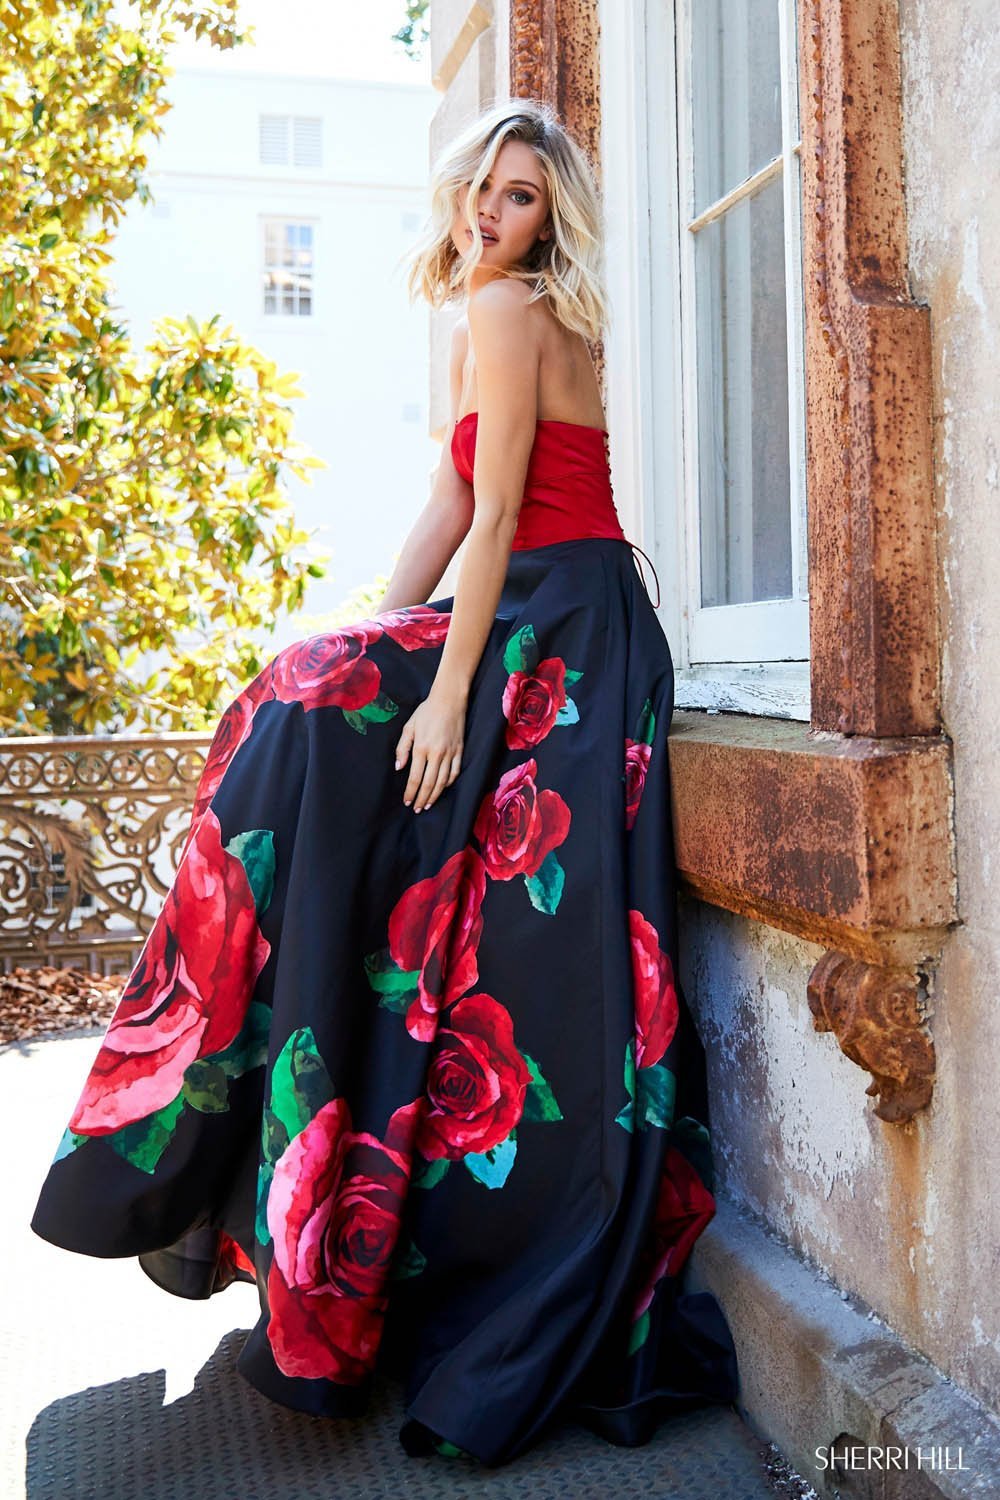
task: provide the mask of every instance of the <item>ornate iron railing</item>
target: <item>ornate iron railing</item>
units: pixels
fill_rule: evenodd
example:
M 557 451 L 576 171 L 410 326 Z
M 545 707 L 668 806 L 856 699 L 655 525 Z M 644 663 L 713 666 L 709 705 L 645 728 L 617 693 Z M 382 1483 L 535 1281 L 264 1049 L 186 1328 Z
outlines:
M 211 737 L 201 732 L 168 735 L 33 737 L 0 738 L 0 965 L 5 973 L 18 964 L 72 965 L 107 974 L 130 970 L 174 873 L 189 822 L 190 810 Z

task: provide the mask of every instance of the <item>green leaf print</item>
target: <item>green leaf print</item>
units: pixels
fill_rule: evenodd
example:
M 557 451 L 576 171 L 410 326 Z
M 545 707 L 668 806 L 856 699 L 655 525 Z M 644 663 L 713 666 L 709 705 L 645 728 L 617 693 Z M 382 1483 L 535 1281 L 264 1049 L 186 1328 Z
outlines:
M 58 1144 L 53 1159 L 53 1163 L 72 1152 L 91 1138 L 89 1135 L 72 1131 L 67 1125 Z
M 512 1167 L 516 1153 L 516 1129 L 511 1131 L 509 1136 L 485 1153 L 467 1153 L 463 1158 L 464 1163 L 474 1178 L 488 1188 L 501 1188 L 506 1181 Z
M 565 668 L 564 683 L 567 685 L 573 685 L 583 677 L 583 672 L 579 670 Z
M 508 674 L 519 671 L 530 672 L 537 666 L 540 655 L 532 624 L 523 627 L 507 641 L 503 655 L 503 664 Z
M 149 1174 L 154 1172 L 161 1156 L 173 1136 L 178 1118 L 183 1109 L 184 1101 L 183 1092 L 179 1092 L 171 1102 L 142 1119 L 104 1136 L 104 1140 L 121 1156 L 139 1169 Z
M 405 1013 L 417 992 L 420 970 L 406 971 L 399 968 L 391 957 L 388 946 L 365 956 L 363 963 L 370 987 L 380 996 L 379 1002 L 381 1006 L 397 1013 Z
M 565 873 L 554 851 L 551 849 L 534 875 L 523 877 L 533 906 L 544 913 L 551 915 L 555 913 L 562 895 Z
M 423 1162 L 412 1173 L 411 1186 L 428 1189 L 434 1186 L 444 1178 L 451 1164 L 448 1158 L 441 1158 L 430 1162 Z
M 262 1122 L 262 1155 L 258 1175 L 256 1237 L 264 1245 L 271 1239 L 266 1217 L 267 1201 L 275 1163 L 289 1143 L 337 1093 L 321 1056 L 311 1027 L 305 1026 L 295 1030 L 288 1038 L 275 1060 L 271 1075 L 269 1102 L 264 1106 Z
M 629 1100 L 615 1118 L 615 1122 L 630 1132 L 634 1131 L 635 1123 L 636 1070 L 635 1061 L 636 1044 L 634 1034 L 626 1044 L 624 1060 L 624 1084 Z
M 377 723 L 386 722 L 398 714 L 399 708 L 398 704 L 388 697 L 381 689 L 374 700 L 357 710 L 342 709 L 343 715 L 348 724 L 359 733 L 366 734 L 369 723 Z
M 563 1118 L 550 1086 L 541 1073 L 536 1062 L 528 1054 L 521 1052 L 522 1056 L 532 1076 L 532 1080 L 526 1089 L 522 1119 L 537 1121 L 558 1120 Z
M 269 904 L 273 891 L 275 868 L 274 834 L 269 829 L 253 829 L 235 836 L 225 847 L 226 852 L 238 858 L 244 866 L 254 899 L 257 913 L 259 917 Z
M 626 1355 L 630 1355 L 644 1344 L 650 1331 L 650 1313 L 648 1308 L 633 1325 Z
M 655 732 L 655 716 L 650 698 L 646 698 L 638 717 L 635 731 L 633 738 L 636 742 L 652 744 Z
M 199 1111 L 205 1113 L 219 1113 L 228 1109 L 228 1080 L 225 1070 L 214 1063 L 204 1060 L 195 1060 L 185 1071 L 181 1093 L 184 1101 Z
M 397 1280 L 407 1278 L 420 1273 L 426 1265 L 426 1257 L 410 1239 L 394 1256 L 390 1274 L 391 1279 Z
M 193 1067 L 197 1067 L 199 1063 L 210 1063 L 222 1069 L 229 1078 L 238 1077 L 256 1067 L 266 1065 L 272 1016 L 271 1006 L 259 1001 L 253 1001 L 249 1007 L 239 1032 L 227 1048 L 198 1060 L 185 1071 L 185 1080 Z
M 661 1128 L 669 1128 L 672 1122 L 676 1091 L 676 1076 L 664 1063 L 637 1070 L 637 1094 L 636 1103 L 637 1117 L 640 1128 L 648 1124 Z

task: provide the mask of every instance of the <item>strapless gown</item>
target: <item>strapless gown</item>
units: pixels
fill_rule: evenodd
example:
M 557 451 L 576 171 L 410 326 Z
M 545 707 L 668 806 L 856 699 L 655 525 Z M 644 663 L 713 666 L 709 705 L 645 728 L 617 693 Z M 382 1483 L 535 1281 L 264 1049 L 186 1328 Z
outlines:
M 540 419 L 502 593 L 469 696 L 462 770 L 433 806 L 417 815 L 401 800 L 409 768 L 394 769 L 400 726 L 429 691 L 450 623 L 452 596 L 382 613 L 282 649 L 220 716 L 175 877 L 101 1041 L 41 1186 L 30 1227 L 47 1241 L 88 1256 L 132 1258 L 166 1292 L 196 1300 L 254 1281 L 262 1312 L 240 1351 L 236 1369 L 266 1398 L 312 1415 L 362 1417 L 379 1370 L 403 1378 L 405 1405 L 399 1439 L 407 1453 L 469 1454 L 493 1467 L 520 1455 L 554 1420 L 569 1415 L 616 1444 L 645 1443 L 666 1414 L 737 1396 L 734 1341 L 717 1300 L 682 1287 L 687 1254 L 715 1212 L 703 1052 L 679 983 L 668 747 L 674 684 L 670 651 L 614 507 L 605 430 Z M 457 469 L 472 481 L 477 413 L 456 424 L 451 445 Z

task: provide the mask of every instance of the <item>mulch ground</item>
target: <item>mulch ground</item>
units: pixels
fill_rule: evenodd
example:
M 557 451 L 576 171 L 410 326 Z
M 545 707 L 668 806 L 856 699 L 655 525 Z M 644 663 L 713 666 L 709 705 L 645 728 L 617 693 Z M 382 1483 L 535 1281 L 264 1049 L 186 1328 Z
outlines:
M 125 975 L 102 976 L 78 969 L 50 967 L 27 968 L 17 967 L 7 974 L 0 974 L 0 1045 L 39 1035 L 50 1034 L 89 1025 L 106 1026 L 113 1014 L 125 982 Z

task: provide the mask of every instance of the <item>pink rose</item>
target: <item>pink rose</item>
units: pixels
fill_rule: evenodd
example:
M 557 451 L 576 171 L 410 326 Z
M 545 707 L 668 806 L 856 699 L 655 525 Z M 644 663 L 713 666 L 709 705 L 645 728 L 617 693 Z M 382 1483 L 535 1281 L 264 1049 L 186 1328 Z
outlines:
M 277 1365 L 285 1375 L 357 1384 L 374 1368 L 388 1299 L 387 1284 L 398 1239 L 411 1169 L 414 1136 L 425 1101 L 421 1097 L 393 1112 L 383 1141 L 368 1133 L 353 1131 L 348 1101 L 341 1096 L 327 1103 L 290 1142 L 275 1165 L 267 1203 L 268 1226 L 275 1246 L 267 1284 L 269 1311 L 267 1334 Z
M 631 829 L 634 824 L 644 786 L 651 755 L 651 744 L 626 737 L 625 747 L 626 828 Z
M 181 1090 L 184 1072 L 191 1062 L 226 1048 L 236 1038 L 246 1014 L 252 991 L 271 949 L 259 929 L 253 894 L 242 861 L 222 848 L 220 823 L 210 807 L 196 826 L 171 888 L 126 985 L 69 1122 L 71 1130 L 86 1135 L 104 1135 L 146 1117 L 173 1101 Z

